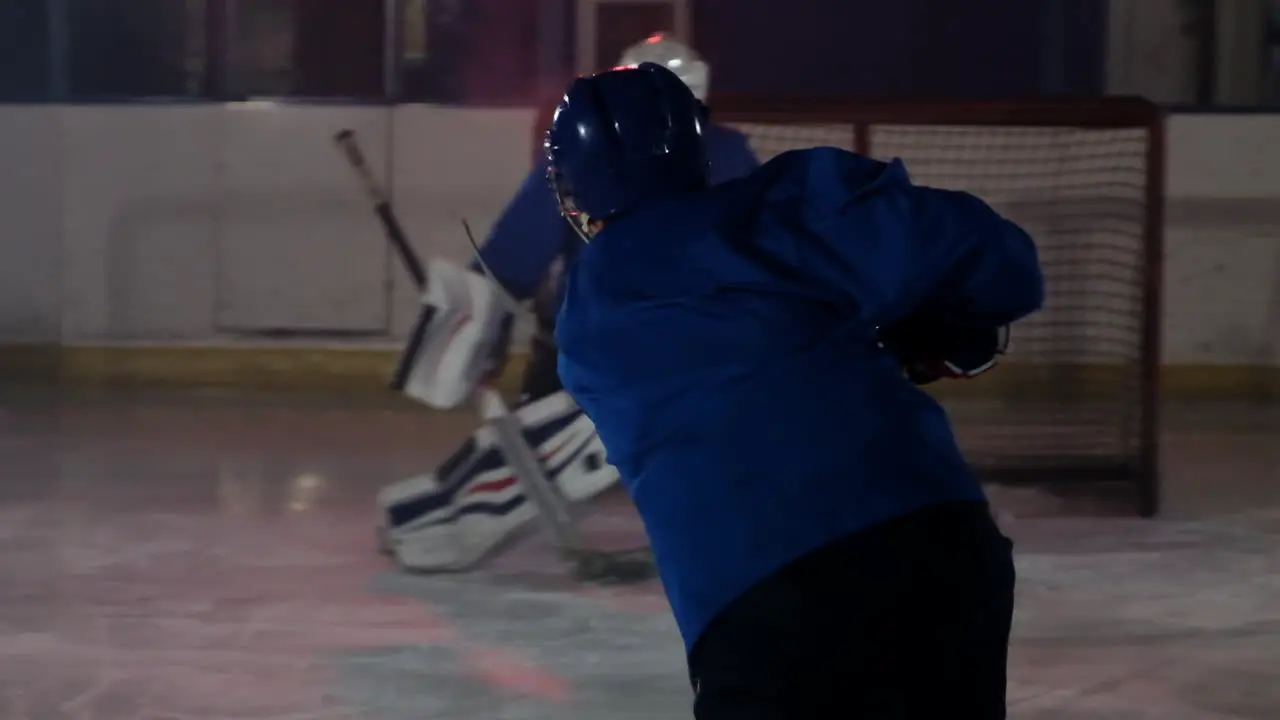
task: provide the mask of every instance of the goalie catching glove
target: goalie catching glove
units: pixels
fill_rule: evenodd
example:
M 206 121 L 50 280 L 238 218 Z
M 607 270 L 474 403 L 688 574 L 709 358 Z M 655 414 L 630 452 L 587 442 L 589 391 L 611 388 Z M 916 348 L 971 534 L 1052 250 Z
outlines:
M 908 379 L 916 385 L 924 385 L 943 379 L 973 379 L 995 367 L 1000 356 L 1006 353 L 1009 344 L 1010 330 L 1008 325 L 990 329 L 958 328 L 928 321 L 910 318 L 881 332 L 879 342 L 899 360 Z

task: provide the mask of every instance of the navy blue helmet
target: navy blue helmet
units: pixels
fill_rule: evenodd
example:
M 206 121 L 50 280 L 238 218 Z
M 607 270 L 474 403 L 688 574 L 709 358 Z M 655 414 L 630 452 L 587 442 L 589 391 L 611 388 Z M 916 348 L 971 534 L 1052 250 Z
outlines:
M 555 111 L 545 142 L 549 163 L 549 178 L 563 214 L 586 240 L 592 235 L 591 221 L 613 218 L 651 201 L 707 187 L 709 167 L 704 140 L 706 108 L 673 72 L 658 64 L 644 62 L 638 66 L 615 69 L 575 80 Z

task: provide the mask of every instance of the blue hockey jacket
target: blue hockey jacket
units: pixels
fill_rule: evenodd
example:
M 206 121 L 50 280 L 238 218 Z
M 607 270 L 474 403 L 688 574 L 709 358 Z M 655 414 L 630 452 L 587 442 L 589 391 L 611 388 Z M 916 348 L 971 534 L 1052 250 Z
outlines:
M 719 610 L 756 582 L 790 562 L 838 538 L 934 504 L 983 499 L 980 485 L 962 457 L 942 407 L 905 379 L 898 361 L 877 343 L 877 331 L 910 315 L 962 327 L 992 327 L 1009 323 L 1039 308 L 1044 288 L 1035 248 L 1029 235 L 973 195 L 913 185 L 902 162 L 884 163 L 829 147 L 782 154 L 743 179 L 643 208 L 608 224 L 580 253 L 570 271 L 556 330 L 563 383 L 592 419 L 644 522 L 667 594 L 688 649 Z

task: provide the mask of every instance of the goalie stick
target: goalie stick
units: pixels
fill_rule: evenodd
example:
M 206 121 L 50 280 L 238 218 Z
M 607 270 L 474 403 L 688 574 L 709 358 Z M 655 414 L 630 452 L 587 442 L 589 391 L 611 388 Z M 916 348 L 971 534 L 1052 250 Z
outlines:
M 373 209 L 387 239 L 393 247 L 411 278 L 419 295 L 424 295 L 427 290 L 427 277 L 422 260 L 409 242 L 392 205 L 390 197 L 370 168 L 354 131 L 350 129 L 342 129 L 334 135 L 333 140 L 373 205 Z M 410 344 L 394 371 L 391 386 L 395 391 L 403 391 L 408 382 L 413 360 L 417 355 L 425 336 L 425 330 L 435 317 L 434 308 L 429 308 L 420 315 L 410 336 Z
M 521 423 L 506 405 L 496 390 L 482 386 L 476 391 L 481 418 L 494 429 L 500 448 L 512 467 L 513 473 L 547 528 L 557 552 L 573 563 L 577 579 L 589 582 L 636 582 L 651 578 L 656 573 L 649 548 L 616 551 L 595 550 L 589 547 L 579 532 L 566 500 L 549 480 L 536 454 L 525 439 Z M 344 129 L 335 134 L 333 140 L 356 175 L 371 202 L 388 241 L 392 244 L 419 292 L 426 292 L 427 278 L 422 260 L 412 247 L 395 213 L 389 196 L 372 172 L 353 130 Z M 485 262 L 469 225 L 464 218 L 463 229 L 487 280 L 514 316 L 527 314 L 528 310 L 498 281 Z M 396 371 L 397 385 L 403 385 L 404 367 Z
M 353 130 L 344 129 L 335 134 L 334 141 L 359 179 L 364 190 L 373 204 L 374 210 L 388 240 L 393 246 L 420 293 L 426 290 L 426 275 L 422 261 L 409 243 L 406 235 L 393 209 L 389 196 L 378 181 L 369 167 Z

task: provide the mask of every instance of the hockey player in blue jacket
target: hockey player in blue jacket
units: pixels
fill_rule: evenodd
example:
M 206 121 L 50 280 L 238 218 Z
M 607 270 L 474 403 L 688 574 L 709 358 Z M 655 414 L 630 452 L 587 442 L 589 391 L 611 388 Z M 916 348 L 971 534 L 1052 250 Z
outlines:
M 500 284 L 518 300 L 534 300 L 539 331 L 534 340 L 532 356 L 522 381 L 524 395 L 530 399 L 543 396 L 560 389 L 555 367 L 556 349 L 550 341 L 562 292 L 561 275 L 557 269 L 574 256 L 581 245 L 581 239 L 569 229 L 559 215 L 556 201 L 546 184 L 547 166 L 542 161 L 533 169 L 498 219 L 480 251 L 481 258 Z M 619 66 L 632 66 L 648 60 L 671 67 L 699 100 L 705 100 L 710 71 L 700 56 L 686 45 L 664 35 L 654 35 L 627 49 L 619 60 Z M 725 126 L 710 124 L 705 129 L 704 139 L 711 168 L 709 177 L 712 184 L 739 177 L 753 171 L 759 164 L 743 134 Z
M 830 147 L 784 153 L 743 179 L 708 188 L 704 112 L 690 91 L 661 65 L 645 64 L 576 80 L 559 107 L 547 139 L 552 183 L 564 214 L 588 241 L 570 268 L 556 330 L 561 379 L 595 425 L 644 522 L 687 653 L 698 720 L 713 718 L 1004 718 L 1005 668 L 1013 602 L 1012 547 L 993 522 L 980 484 L 962 457 L 943 409 L 917 384 L 983 373 L 1003 350 L 1003 328 L 1041 306 L 1044 287 L 1035 247 L 1026 233 L 970 194 L 913 185 L 902 162 L 882 162 Z

